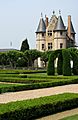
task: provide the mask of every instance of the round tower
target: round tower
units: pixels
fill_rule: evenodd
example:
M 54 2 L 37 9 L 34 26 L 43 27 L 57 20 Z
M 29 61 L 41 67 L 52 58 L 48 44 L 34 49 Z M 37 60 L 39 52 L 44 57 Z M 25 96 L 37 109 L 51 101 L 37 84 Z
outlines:
M 42 16 L 42 13 L 41 16 L 38 27 L 36 33 L 36 49 L 43 52 L 44 50 L 45 52 L 46 47 L 45 49 L 46 36 L 46 26 L 44 20 Z M 41 64 L 43 64 L 41 60 L 40 59 L 39 57 L 38 62 L 38 66 L 40 67 L 44 66 Z
M 59 49 L 66 48 L 66 32 L 67 32 L 64 25 L 61 15 L 58 17 L 58 20 L 55 28 L 53 32 L 54 32 L 54 48 L 55 50 Z

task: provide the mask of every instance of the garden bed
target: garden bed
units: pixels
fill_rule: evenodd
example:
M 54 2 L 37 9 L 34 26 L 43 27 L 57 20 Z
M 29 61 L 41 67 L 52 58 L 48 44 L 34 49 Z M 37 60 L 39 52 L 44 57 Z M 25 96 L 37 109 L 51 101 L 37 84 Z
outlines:
M 78 94 L 69 93 L 65 93 L 65 94 L 56 95 L 45 97 L 35 99 L 29 100 L 20 101 L 4 104 L 0 104 L 0 120 L 6 120 L 4 119 L 9 120 L 30 120 L 41 117 L 43 116 L 52 114 L 66 110 L 78 107 Z

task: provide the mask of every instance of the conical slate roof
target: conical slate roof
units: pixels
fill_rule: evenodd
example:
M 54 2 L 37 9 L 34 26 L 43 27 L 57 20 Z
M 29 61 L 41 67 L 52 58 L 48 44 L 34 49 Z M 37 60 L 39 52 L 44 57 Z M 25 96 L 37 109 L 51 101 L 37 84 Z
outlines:
M 75 32 L 72 22 L 71 23 L 71 33 L 74 33 L 75 35 Z
M 41 18 L 37 29 L 36 33 L 44 32 L 45 34 L 46 30 L 46 26 L 44 21 L 43 18 Z
M 61 31 L 59 30 L 64 31 L 65 29 L 65 27 L 61 16 L 59 16 L 58 19 L 56 26 L 54 30 L 55 31 Z

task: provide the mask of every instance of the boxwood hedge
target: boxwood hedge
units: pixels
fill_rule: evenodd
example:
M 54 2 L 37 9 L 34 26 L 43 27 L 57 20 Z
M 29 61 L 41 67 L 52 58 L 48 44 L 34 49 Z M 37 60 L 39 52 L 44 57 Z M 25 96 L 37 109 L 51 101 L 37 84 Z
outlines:
M 68 93 L 64 93 L 66 94 L 63 94 L 51 96 L 40 98 L 30 100 L 20 101 L 10 103 L 4 104 L 0 104 L 0 120 L 32 120 L 37 118 L 40 117 L 47 115 L 48 115 L 62 111 L 69 109 L 70 109 L 78 107 L 78 94 Z

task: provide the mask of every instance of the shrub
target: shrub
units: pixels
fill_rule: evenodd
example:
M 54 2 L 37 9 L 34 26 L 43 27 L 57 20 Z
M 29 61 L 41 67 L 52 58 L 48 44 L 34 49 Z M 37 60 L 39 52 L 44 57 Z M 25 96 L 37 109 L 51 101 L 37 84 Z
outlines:
M 58 75 L 62 75 L 62 71 L 63 61 L 62 55 L 62 51 L 61 50 L 58 54 L 58 58 L 57 67 L 57 71 Z
M 48 65 L 47 70 L 47 74 L 50 75 L 54 75 L 55 74 L 54 63 L 54 52 L 52 52 L 49 57 Z
M 71 109 L 77 107 L 78 107 L 78 94 L 74 94 L 70 93 L 71 94 L 66 93 L 64 94 L 49 96 L 41 98 L 33 99 L 31 100 L 19 101 L 6 104 L 0 104 L 0 120 L 32 120 L 37 118 L 40 117 L 51 114 L 59 112 L 64 110 Z
M 63 60 L 63 75 L 66 76 L 70 76 L 71 75 L 71 71 L 70 58 L 70 54 L 68 50 L 67 49 L 63 49 L 65 50 L 62 50 Z

